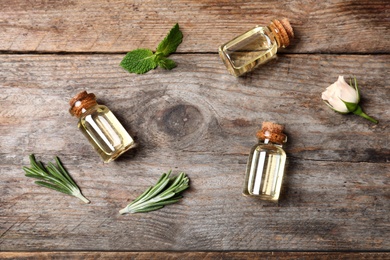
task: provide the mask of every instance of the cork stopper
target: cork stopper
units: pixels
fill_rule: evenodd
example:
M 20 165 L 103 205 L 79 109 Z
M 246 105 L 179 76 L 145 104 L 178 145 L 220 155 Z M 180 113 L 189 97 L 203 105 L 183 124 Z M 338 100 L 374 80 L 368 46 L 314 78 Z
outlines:
M 280 20 L 276 19 L 272 20 L 272 24 L 275 26 L 272 28 L 276 34 L 277 35 L 278 35 L 280 46 L 282 46 L 284 48 L 290 45 L 291 41 L 294 37 L 294 34 L 293 29 L 290 23 L 287 18 L 284 18 Z
M 79 93 L 71 99 L 69 103 L 71 107 L 69 111 L 73 116 L 80 117 L 83 111 L 83 109 L 85 110 L 97 104 L 95 95 L 92 93 L 87 93 L 87 91 L 84 91 Z
M 262 129 L 258 131 L 256 135 L 258 139 L 263 140 L 267 139 L 271 142 L 273 143 L 282 144 L 286 142 L 287 140 L 287 136 L 283 133 L 284 127 L 285 126 L 277 124 L 270 122 L 263 122 L 262 125 Z

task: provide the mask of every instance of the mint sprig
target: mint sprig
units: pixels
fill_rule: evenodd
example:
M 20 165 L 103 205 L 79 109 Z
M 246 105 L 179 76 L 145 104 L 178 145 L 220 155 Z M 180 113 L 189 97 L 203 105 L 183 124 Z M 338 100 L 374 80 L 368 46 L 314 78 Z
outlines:
M 171 70 L 176 67 L 176 63 L 172 60 L 167 58 L 171 53 L 175 52 L 178 47 L 182 41 L 183 35 L 179 28 L 179 25 L 176 23 L 165 38 L 160 42 L 155 53 L 151 50 L 142 48 L 138 49 L 128 52 L 121 62 L 120 66 L 131 73 L 143 74 L 159 66 L 165 69 Z

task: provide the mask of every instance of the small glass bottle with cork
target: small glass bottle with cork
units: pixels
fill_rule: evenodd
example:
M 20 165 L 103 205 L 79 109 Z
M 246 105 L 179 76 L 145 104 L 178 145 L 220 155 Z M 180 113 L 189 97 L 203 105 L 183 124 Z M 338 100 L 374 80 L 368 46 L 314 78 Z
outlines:
M 281 125 L 270 122 L 263 122 L 262 129 L 258 131 L 256 135 L 260 141 L 252 148 L 248 159 L 244 185 L 243 194 L 247 196 L 256 197 L 265 200 L 274 201 L 278 201 L 280 194 L 286 159 L 286 154 L 282 147 L 282 146 L 287 140 L 287 136 L 283 133 L 284 127 Z
M 277 50 L 281 47 L 284 48 L 290 45 L 290 43 L 294 36 L 294 32 L 287 18 L 280 19 L 282 20 L 275 19 L 267 26 L 263 27 L 261 26 L 257 26 L 241 35 L 224 44 L 219 47 L 219 55 L 228 69 L 229 73 L 237 77 L 252 70 L 256 67 L 267 62 L 276 57 Z
M 86 136 L 89 141 L 100 155 L 105 163 L 112 161 L 131 148 L 135 147 L 135 142 L 112 112 L 106 106 L 97 104 L 95 94 L 84 91 L 78 94 L 69 101 L 71 107 L 69 111 L 72 115 L 79 118 L 78 127 L 82 133 Z

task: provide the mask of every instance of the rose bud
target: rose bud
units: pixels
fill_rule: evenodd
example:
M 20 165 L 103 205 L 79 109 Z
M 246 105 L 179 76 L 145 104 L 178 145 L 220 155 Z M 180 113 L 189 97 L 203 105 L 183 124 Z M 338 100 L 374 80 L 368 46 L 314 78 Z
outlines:
M 349 86 L 345 81 L 343 76 L 339 76 L 338 80 L 334 83 L 329 86 L 322 94 L 322 98 L 328 106 L 337 112 L 346 114 L 351 112 L 358 115 L 363 117 L 375 123 L 378 123 L 378 121 L 365 114 L 362 109 L 358 104 L 360 100 L 360 95 L 357 84 L 356 78 L 354 78 L 354 88 L 352 85 L 352 81 Z

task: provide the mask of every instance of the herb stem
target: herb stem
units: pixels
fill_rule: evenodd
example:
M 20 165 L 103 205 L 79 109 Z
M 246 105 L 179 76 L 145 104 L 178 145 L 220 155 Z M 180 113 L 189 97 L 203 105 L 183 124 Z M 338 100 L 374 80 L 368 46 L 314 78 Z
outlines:
M 84 202 L 84 203 L 89 204 L 90 202 L 90 200 L 89 200 L 83 195 L 79 189 L 77 191 L 76 189 L 73 193 L 73 197 L 74 196 L 78 198 Z
M 127 208 L 127 207 L 126 207 L 122 209 L 118 212 L 122 215 L 130 212 L 129 211 Z

